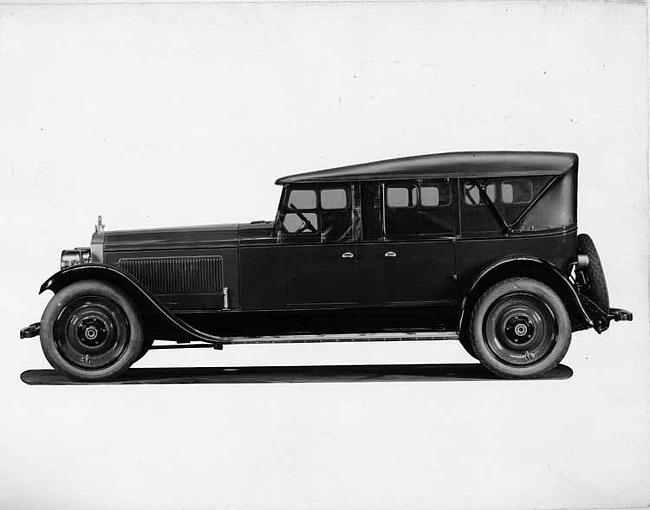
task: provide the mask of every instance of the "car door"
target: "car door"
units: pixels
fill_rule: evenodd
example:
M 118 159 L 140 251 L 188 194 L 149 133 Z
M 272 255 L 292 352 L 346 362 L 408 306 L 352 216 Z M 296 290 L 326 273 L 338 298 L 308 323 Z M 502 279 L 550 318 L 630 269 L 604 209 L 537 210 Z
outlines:
M 451 181 L 443 180 L 361 183 L 362 223 L 362 242 L 359 246 L 358 265 L 359 302 L 366 305 L 450 304 L 454 299 L 455 277 L 455 247 L 457 210 Z
M 301 186 L 288 190 L 282 209 L 279 238 L 279 248 L 283 262 L 286 294 L 285 305 L 289 308 L 315 307 L 356 303 L 356 249 L 353 238 L 352 219 L 352 198 L 349 184 Z

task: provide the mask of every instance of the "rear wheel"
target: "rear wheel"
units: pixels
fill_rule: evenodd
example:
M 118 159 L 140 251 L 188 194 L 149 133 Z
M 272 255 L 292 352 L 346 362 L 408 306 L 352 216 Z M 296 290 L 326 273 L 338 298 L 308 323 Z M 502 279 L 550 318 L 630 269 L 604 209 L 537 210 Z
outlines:
M 535 378 L 543 375 L 556 367 L 566 354 L 571 341 L 571 324 L 568 314 L 560 297 L 549 287 L 543 283 L 529 278 L 510 278 L 495 285 L 486 291 L 474 307 L 470 323 L 470 333 L 472 345 L 477 358 L 484 366 L 497 375 L 508 378 Z
M 129 298 L 115 286 L 99 281 L 89 281 L 76 282 L 56 293 L 46 307 L 41 322 L 41 345 L 46 358 L 57 371 L 73 379 L 90 381 L 105 380 L 117 377 L 126 371 L 137 359 L 143 348 L 144 338 L 141 324 L 138 318 L 135 307 Z
M 477 359 L 476 354 L 472 345 L 470 333 L 468 329 L 464 328 L 459 332 L 459 341 L 462 346 L 465 350 L 472 358 Z

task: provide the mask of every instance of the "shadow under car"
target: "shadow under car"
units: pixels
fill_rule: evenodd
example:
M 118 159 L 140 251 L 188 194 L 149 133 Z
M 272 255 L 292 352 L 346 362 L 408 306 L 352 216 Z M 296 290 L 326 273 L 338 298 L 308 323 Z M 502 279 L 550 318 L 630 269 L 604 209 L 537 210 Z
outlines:
M 275 366 L 205 367 L 131 368 L 122 376 L 114 380 L 97 382 L 75 381 L 65 377 L 52 370 L 39 369 L 26 371 L 21 374 L 21 380 L 28 385 L 113 385 L 136 384 L 205 384 L 286 383 L 342 383 L 365 382 L 415 382 L 504 380 L 493 374 L 478 363 L 464 364 L 410 364 Z M 554 370 L 535 380 L 568 380 L 573 374 L 572 369 L 564 365 L 558 365 Z

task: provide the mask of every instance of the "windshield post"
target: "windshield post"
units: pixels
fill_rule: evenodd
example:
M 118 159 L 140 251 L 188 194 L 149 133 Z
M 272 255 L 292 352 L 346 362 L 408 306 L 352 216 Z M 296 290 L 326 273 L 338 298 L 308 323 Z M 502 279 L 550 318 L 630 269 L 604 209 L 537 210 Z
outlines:
M 284 205 L 285 198 L 287 191 L 288 185 L 284 184 L 282 188 L 281 194 L 277 209 L 273 230 L 273 238 L 274 236 L 279 243 L 280 233 L 280 227 L 282 219 L 283 203 Z

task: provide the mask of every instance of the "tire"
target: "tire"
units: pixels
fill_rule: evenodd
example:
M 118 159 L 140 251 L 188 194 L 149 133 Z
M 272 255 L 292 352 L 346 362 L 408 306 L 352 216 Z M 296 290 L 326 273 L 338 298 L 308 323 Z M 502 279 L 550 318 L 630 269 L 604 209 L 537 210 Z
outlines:
M 151 338 L 145 338 L 145 339 L 143 343 L 142 349 L 137 358 L 136 361 L 138 361 L 143 358 L 152 346 L 155 340 L 153 337 L 149 337 Z
M 124 373 L 137 359 L 143 348 L 144 336 L 135 306 L 127 296 L 115 286 L 100 281 L 88 280 L 72 284 L 55 294 L 46 307 L 41 320 L 40 340 L 45 357 L 56 371 L 70 378 L 83 381 L 102 381 L 115 378 Z
M 470 334 L 472 345 L 478 359 L 487 369 L 501 377 L 513 379 L 524 378 L 536 378 L 542 376 L 557 366 L 564 357 L 569 347 L 571 339 L 571 324 L 569 316 L 561 299 L 550 287 L 534 279 L 517 277 L 504 280 L 489 288 L 481 297 L 474 307 L 470 322 Z
M 608 289 L 602 265 L 595 245 L 591 238 L 588 234 L 580 234 L 577 238 L 577 253 L 588 257 L 589 263 L 587 267 L 579 270 L 584 274 L 587 285 L 583 292 L 591 300 L 606 313 L 609 311 L 609 300 Z
M 462 346 L 465 350 L 472 358 L 477 359 L 477 356 L 472 345 L 471 339 L 469 331 L 465 328 L 459 332 L 459 341 Z

